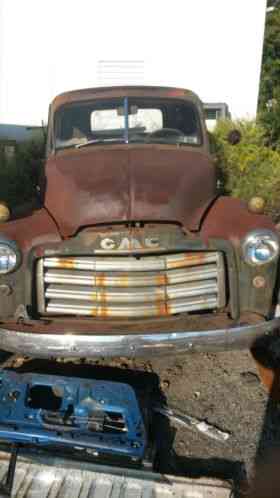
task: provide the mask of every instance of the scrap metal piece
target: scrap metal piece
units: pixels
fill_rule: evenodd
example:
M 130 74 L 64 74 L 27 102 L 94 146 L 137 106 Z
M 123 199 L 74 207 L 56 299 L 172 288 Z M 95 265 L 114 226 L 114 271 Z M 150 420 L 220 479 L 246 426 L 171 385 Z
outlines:
M 233 489 L 231 483 L 223 480 L 204 478 L 195 479 L 158 474 L 136 469 L 128 469 L 107 467 L 83 462 L 76 462 L 55 457 L 43 457 L 32 459 L 19 455 L 13 491 L 13 498 L 44 498 L 48 497 L 55 498 L 78 498 L 85 497 L 89 498 L 104 497 L 124 498 L 139 497 L 151 498 L 155 497 L 174 498 L 232 498 Z M 0 452 L 0 483 L 3 475 L 7 473 L 8 459 L 6 454 Z
M 133 465 L 140 465 L 145 457 L 147 446 L 145 426 L 135 394 L 131 387 L 123 383 L 37 374 L 22 374 L 0 369 L 0 440 L 4 442 L 51 449 L 55 447 L 70 451 L 74 450 L 82 454 L 103 460 L 125 461 Z
M 11 497 L 15 478 L 15 473 L 18 455 L 18 451 L 19 449 L 18 445 L 14 444 L 11 448 L 11 453 L 6 476 L 5 482 L 0 482 L 0 496 Z
M 227 432 L 223 431 L 205 421 L 196 418 L 192 416 L 185 413 L 180 412 L 179 410 L 163 406 L 157 406 L 153 407 L 154 412 L 155 412 L 167 417 L 171 420 L 190 429 L 194 429 L 198 431 L 208 437 L 217 441 L 224 442 L 228 440 L 231 435 Z

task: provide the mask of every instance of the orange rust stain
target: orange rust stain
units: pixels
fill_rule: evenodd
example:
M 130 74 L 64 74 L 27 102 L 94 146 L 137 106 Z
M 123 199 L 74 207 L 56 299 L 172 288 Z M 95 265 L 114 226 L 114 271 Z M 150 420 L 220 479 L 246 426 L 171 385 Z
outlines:
M 172 315 L 173 313 L 172 314 L 172 309 L 168 303 L 167 301 L 166 304 L 166 314 L 168 315 Z
M 106 277 L 105 273 L 97 273 L 95 274 L 95 278 L 96 286 L 98 287 L 102 287 L 106 286 Z
M 97 311 L 97 307 L 95 307 L 91 309 L 91 316 L 97 317 L 96 316 L 98 315 Z
M 205 259 L 205 257 L 204 253 L 195 253 L 197 254 L 191 253 L 193 254 L 187 254 L 181 255 L 181 259 L 176 261 L 168 261 L 167 266 L 172 269 L 179 268 L 187 266 L 192 266 L 192 265 L 204 263 Z
M 275 401 L 280 401 L 280 367 L 276 366 L 268 366 L 268 359 L 265 354 L 265 352 L 260 352 L 252 351 L 252 356 L 256 363 L 260 378 L 263 384 L 267 389 L 270 395 L 270 398 Z
M 168 307 L 167 303 L 163 302 L 158 302 L 157 305 L 157 315 L 160 316 L 165 316 L 169 314 L 168 311 Z
M 156 302 L 164 302 L 166 295 L 165 297 L 165 293 L 162 288 L 156 288 L 155 293 L 155 298 Z
M 164 286 L 167 285 L 168 281 L 167 283 L 167 275 L 165 274 L 160 274 L 156 276 L 156 285 L 160 286 Z
M 108 309 L 108 308 L 104 306 L 100 306 L 100 308 L 99 306 L 97 310 L 97 314 L 100 318 L 101 317 L 105 318 L 109 316 Z
M 102 289 L 98 294 L 98 301 L 102 303 L 106 303 L 108 299 L 108 295 L 106 291 L 104 290 L 106 289 Z
M 66 269 L 74 269 L 75 267 L 75 261 L 70 259 L 59 259 L 57 263 L 57 267 L 59 268 Z
M 267 389 L 269 393 L 272 400 L 280 402 L 280 368 L 273 368 L 273 369 L 266 367 L 262 365 L 258 362 L 255 363 L 257 363 L 257 367 L 261 380 L 263 384 Z

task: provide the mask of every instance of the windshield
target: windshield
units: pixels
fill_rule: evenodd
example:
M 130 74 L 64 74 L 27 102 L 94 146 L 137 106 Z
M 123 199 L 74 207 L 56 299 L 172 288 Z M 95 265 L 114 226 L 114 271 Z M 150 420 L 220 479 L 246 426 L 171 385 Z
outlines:
M 198 112 L 194 105 L 190 102 L 172 99 L 134 98 L 124 98 L 120 99 L 111 99 L 104 101 L 96 101 L 66 105 L 57 111 L 55 118 L 55 149 L 70 147 L 80 147 L 102 143 L 109 145 L 116 142 L 131 143 L 166 143 L 188 145 L 200 145 L 202 141 Z

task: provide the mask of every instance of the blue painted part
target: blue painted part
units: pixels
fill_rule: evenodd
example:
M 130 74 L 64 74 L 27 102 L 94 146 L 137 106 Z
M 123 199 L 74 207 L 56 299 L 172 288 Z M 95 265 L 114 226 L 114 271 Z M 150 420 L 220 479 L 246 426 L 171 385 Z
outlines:
M 144 457 L 146 449 L 146 433 L 144 423 L 134 391 L 130 386 L 121 383 L 35 374 L 20 374 L 6 370 L 0 370 L 0 439 L 12 443 L 17 443 L 48 446 L 55 446 L 85 450 L 90 454 L 100 453 L 108 456 L 119 457 L 126 457 L 133 460 L 141 461 Z M 52 407 L 48 405 L 53 398 Z
M 125 129 L 125 134 L 124 139 L 125 137 L 125 143 L 128 143 L 129 141 L 129 112 L 128 99 L 126 96 L 124 99 L 124 111 Z

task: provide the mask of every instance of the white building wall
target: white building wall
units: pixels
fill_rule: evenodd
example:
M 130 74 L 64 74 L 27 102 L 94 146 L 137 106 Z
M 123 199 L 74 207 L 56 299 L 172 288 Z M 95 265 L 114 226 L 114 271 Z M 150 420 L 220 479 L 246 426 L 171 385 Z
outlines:
M 6 123 L 40 125 L 42 120 L 46 121 L 49 101 L 57 94 L 68 90 L 108 84 L 139 84 L 178 86 L 192 89 L 206 102 L 227 102 L 233 117 L 253 116 L 256 112 L 262 50 L 266 0 L 175 0 L 171 3 L 160 0 L 142 0 L 138 2 L 131 0 L 109 0 L 101 2 L 96 0 L 0 0 L 0 122 Z M 108 62 L 125 61 L 118 77 L 105 71 Z

